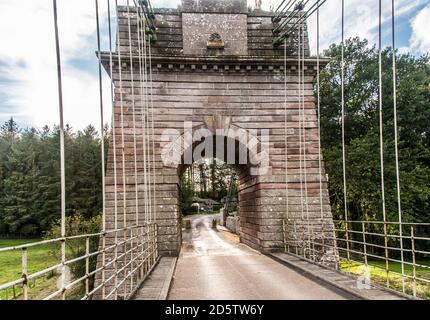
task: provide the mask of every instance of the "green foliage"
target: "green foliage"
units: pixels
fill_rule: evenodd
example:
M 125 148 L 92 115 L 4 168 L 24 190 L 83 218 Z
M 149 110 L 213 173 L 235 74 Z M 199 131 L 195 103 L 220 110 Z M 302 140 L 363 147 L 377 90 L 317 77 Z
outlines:
M 345 116 L 346 168 L 348 210 L 349 220 L 382 220 L 379 118 L 378 79 L 378 50 L 374 47 L 370 47 L 367 41 L 355 38 L 347 40 L 345 48 Z M 401 192 L 401 202 L 404 221 L 415 222 L 426 222 L 430 221 L 430 88 L 430 56 L 415 57 L 408 54 L 397 54 L 397 111 Z M 336 218 L 343 218 L 343 190 L 341 128 L 341 45 L 332 45 L 324 54 L 330 58 L 330 63 L 321 74 L 321 116 L 322 144 L 326 168 L 329 178 L 329 189 L 332 207 Z M 395 161 L 392 67 L 392 51 L 388 48 L 382 51 L 383 72 L 382 77 L 383 131 L 384 171 L 387 220 L 398 221 L 398 215 Z
M 216 33 L 212 33 L 209 37 L 209 40 L 212 41 L 218 41 L 222 40 L 222 38 L 220 34 Z
M 228 194 L 229 190 L 230 177 L 233 176 L 234 182 L 232 186 L 231 194 L 236 195 L 238 191 L 237 178 L 233 169 L 226 163 L 213 159 L 213 161 L 205 161 L 200 163 L 196 163 L 186 169 L 181 178 L 182 214 L 188 214 L 197 213 L 197 207 L 191 207 L 194 197 L 207 198 L 219 201 Z M 217 211 L 224 206 L 215 204 L 212 210 Z
M 418 297 L 426 299 L 430 299 L 430 286 L 425 282 L 418 280 L 414 281 L 413 278 L 414 267 L 408 264 L 404 264 L 404 271 L 406 275 L 411 276 L 408 278 L 402 278 L 401 274 L 402 270 L 401 263 L 393 262 L 390 261 L 388 267 L 388 276 L 390 287 L 398 291 L 402 291 L 402 281 L 405 285 L 405 292 L 410 295 L 413 295 L 414 288 Z M 357 262 L 353 261 L 348 262 L 346 259 L 341 259 L 340 263 L 340 267 L 342 271 L 350 273 L 357 276 L 361 276 L 368 272 L 370 276 L 371 281 L 382 285 L 386 285 L 387 277 L 385 262 L 383 261 L 368 261 L 368 267 L 366 268 L 365 263 L 362 261 Z M 415 267 L 416 276 L 422 279 L 428 279 L 430 275 L 429 262 L 427 259 L 422 261 L 416 261 L 419 266 Z
M 181 202 L 183 213 L 192 213 L 197 212 L 197 208 L 191 206 L 193 199 L 194 195 L 194 191 L 192 183 L 190 179 L 187 179 L 186 175 L 181 176 Z
M 76 214 L 66 218 L 66 235 L 71 236 L 100 233 L 101 228 L 101 215 L 97 215 L 87 220 L 82 214 Z M 66 245 L 67 259 L 72 259 L 84 256 L 86 252 L 86 243 L 87 239 L 85 236 L 84 238 L 70 239 L 66 241 Z M 86 259 L 82 259 L 71 264 L 70 268 L 75 280 L 86 274 Z M 45 234 L 45 239 L 55 239 L 61 237 L 61 220 L 56 220 Z M 99 240 L 99 236 L 88 237 L 89 243 L 89 254 L 98 250 Z M 96 269 L 97 257 L 96 255 L 89 257 L 89 270 L 90 272 Z M 61 256 L 59 254 L 58 246 L 54 246 L 49 253 L 59 261 L 61 260 Z M 90 277 L 90 285 L 92 286 L 95 277 Z
M 9 119 L 0 129 L 0 235 L 11 237 L 21 237 L 40 236 L 60 214 L 60 168 L 59 131 L 57 127 L 53 129 L 46 127 L 39 131 L 33 128 L 21 130 L 13 119 Z M 82 131 L 75 133 L 67 126 L 65 134 L 67 215 L 78 213 L 82 214 L 86 218 L 90 218 L 100 212 L 102 206 L 101 179 L 101 141 L 94 127 L 89 126 Z

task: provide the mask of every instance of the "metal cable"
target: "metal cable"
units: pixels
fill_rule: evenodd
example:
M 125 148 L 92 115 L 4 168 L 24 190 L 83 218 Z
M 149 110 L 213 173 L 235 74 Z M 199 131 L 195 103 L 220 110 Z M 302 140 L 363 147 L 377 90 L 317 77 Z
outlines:
M 400 182 L 399 163 L 398 140 L 397 100 L 397 86 L 396 79 L 397 75 L 396 68 L 396 54 L 395 31 L 395 4 L 394 0 L 391 1 L 392 7 L 392 48 L 392 67 L 393 89 L 393 99 L 394 131 L 395 153 L 395 159 L 396 181 L 397 196 L 398 214 L 399 227 L 400 245 L 401 264 L 402 280 L 402 290 L 405 294 L 405 281 L 404 277 L 405 273 L 404 259 L 403 248 L 403 237 L 402 216 L 401 195 Z
M 303 178 L 303 165 L 302 161 L 303 149 L 302 140 L 303 142 L 302 136 L 303 132 L 302 131 L 302 123 L 303 119 L 302 114 L 302 109 L 301 105 L 302 101 L 301 97 L 302 93 L 301 83 L 301 78 L 302 70 L 301 72 L 302 65 L 301 60 L 302 56 L 301 51 L 302 48 L 301 41 L 302 43 L 301 34 L 302 29 L 300 27 L 298 38 L 298 91 L 299 125 L 299 157 L 300 179 L 300 197 L 301 215 L 301 219 L 302 223 L 305 219 L 304 214 L 304 209 Z M 302 233 L 301 246 L 305 238 L 304 227 L 300 225 Z M 305 251 L 301 252 L 304 256 Z
M 105 159 L 104 152 L 105 154 L 104 133 L 104 115 L 103 96 L 102 73 L 102 69 L 100 53 L 101 52 L 100 35 L 99 12 L 99 7 L 98 0 L 95 0 L 96 16 L 97 38 L 98 71 L 99 89 L 100 114 L 100 119 L 101 141 L 101 153 L 102 175 L 102 229 L 104 232 L 106 228 L 105 221 L 105 210 L 106 206 L 105 195 Z
M 293 5 L 296 1 L 297 0 L 291 0 L 283 7 L 282 11 L 278 12 L 273 18 L 273 22 L 279 21 L 283 19 L 281 18 L 286 16 L 284 15 L 289 13 L 288 12 Z M 277 9 L 276 11 L 278 11 Z
M 55 38 L 56 50 L 57 70 L 58 93 L 59 105 L 59 117 L 60 123 L 59 127 L 60 139 L 60 168 L 61 202 L 61 237 L 66 237 L 66 205 L 65 182 L 65 158 L 64 135 L 64 123 L 63 100 L 62 78 L 61 57 L 59 36 L 58 23 L 57 1 L 53 0 L 53 10 L 54 20 Z M 61 271 L 61 275 L 62 299 L 65 300 L 65 289 L 64 291 L 65 284 L 66 270 L 64 265 L 66 260 L 66 254 L 65 241 L 61 241 L 61 260 L 62 266 Z
M 308 199 L 309 195 L 308 191 L 307 174 L 307 164 L 306 155 L 307 157 L 306 146 L 307 142 L 306 135 L 306 129 L 305 122 L 306 118 L 305 113 L 305 94 L 304 90 L 305 84 L 305 35 L 304 24 L 301 27 L 301 35 L 302 39 L 301 43 L 302 47 L 301 54 L 302 52 L 302 57 L 301 61 L 302 65 L 301 72 L 302 70 L 301 81 L 301 91 L 302 119 L 303 146 L 302 150 L 303 152 L 303 159 L 304 181 L 304 196 L 306 215 L 307 226 L 308 240 L 307 245 L 308 243 L 308 252 L 311 252 L 311 234 L 309 216 L 309 203 Z
M 146 69 L 146 53 L 144 57 L 141 52 L 146 52 L 145 46 L 146 40 L 145 19 L 138 19 L 137 24 L 138 37 L 139 55 L 140 81 L 141 84 L 140 89 L 141 112 L 142 138 L 143 163 L 144 185 L 144 202 L 145 222 L 148 223 L 149 219 L 149 213 L 150 209 L 149 200 L 147 172 L 147 124 L 146 126 L 147 120 L 146 108 L 147 106 L 147 94 Z M 147 231 L 146 238 L 142 233 L 142 240 L 146 243 L 142 247 L 142 251 L 145 247 L 149 249 L 149 245 L 151 236 Z M 142 265 L 143 271 L 150 269 L 150 261 L 146 260 Z
M 102 177 L 102 233 L 106 232 L 106 203 L 105 180 L 105 154 L 104 117 L 103 94 L 102 69 L 101 58 L 100 54 L 101 50 L 100 35 L 99 8 L 98 0 L 95 0 L 96 17 L 97 39 L 98 70 L 99 84 L 100 113 L 100 119 L 101 141 L 101 155 Z M 103 270 L 102 268 L 103 298 L 105 293 L 105 288 L 104 284 L 105 280 L 105 253 L 103 250 L 102 256 L 102 260 Z M 105 238 L 105 234 L 102 237 L 102 248 L 104 249 L 106 245 Z
M 109 60 L 111 81 L 110 86 L 112 106 L 113 106 L 112 119 L 112 127 L 113 163 L 114 185 L 114 229 L 117 230 L 118 228 L 118 195 L 117 188 L 118 190 L 117 171 L 117 158 L 116 137 L 115 102 L 114 90 L 113 67 L 112 40 L 112 30 L 111 13 L 110 0 L 107 0 L 108 14 L 109 48 Z M 117 289 L 118 262 L 118 245 L 117 247 L 118 239 L 118 232 L 114 232 L 114 241 L 115 245 L 114 250 L 114 277 L 115 295 L 115 299 L 119 298 L 118 297 L 116 287 Z
M 143 163 L 144 185 L 145 189 L 147 184 L 146 177 L 146 166 L 145 147 L 146 135 L 144 106 L 145 108 L 144 93 L 144 80 L 143 69 L 144 65 L 142 51 L 143 51 L 142 44 L 141 34 L 142 26 L 142 19 L 139 11 L 137 19 L 137 32 L 138 44 L 139 66 L 140 88 L 141 121 L 142 131 L 142 145 L 143 157 L 142 161 Z M 148 211 L 147 200 L 147 194 L 144 189 L 144 221 L 147 222 Z M 141 10 L 139 6 L 137 6 L 137 10 Z
M 134 176 L 135 198 L 135 224 L 138 225 L 139 217 L 139 204 L 138 187 L 137 164 L 137 153 L 136 130 L 136 122 L 134 84 L 134 66 L 132 46 L 130 12 L 130 5 L 129 0 L 127 0 L 127 22 L 128 30 L 129 52 L 130 71 L 131 89 L 132 111 L 133 133 L 133 149 L 134 171 Z M 133 256 L 134 250 L 131 250 L 130 254 L 131 260 L 131 268 L 133 271 L 133 264 L 134 260 Z M 133 273 L 130 276 L 130 287 L 132 291 L 134 280 Z M 133 240 L 132 228 L 131 231 L 130 238 L 131 242 L 130 244 L 133 249 Z
M 116 107 L 114 91 L 113 66 L 112 39 L 112 30 L 111 13 L 110 0 L 107 0 L 108 14 L 109 43 L 109 59 L 111 82 L 110 86 L 112 106 L 113 106 L 112 119 L 112 136 L 113 164 L 114 186 L 114 229 L 118 231 L 118 196 L 117 165 L 117 158 L 116 135 L 116 130 L 115 109 Z M 118 284 L 118 232 L 114 232 L 114 241 L 115 245 L 114 250 L 114 273 L 115 299 L 119 298 L 117 290 Z M 122 66 L 118 65 L 119 69 Z
M 152 126 L 151 126 L 152 148 L 152 161 L 153 177 L 152 182 L 153 180 L 153 204 L 152 208 L 153 210 L 152 214 L 154 221 L 156 221 L 157 203 L 156 204 L 155 191 L 155 185 L 156 187 L 155 180 L 156 175 L 155 166 L 155 133 L 154 116 L 153 93 L 153 88 L 152 65 L 151 39 L 148 44 L 149 48 L 149 72 L 150 76 L 149 80 L 150 86 L 150 98 L 151 118 L 151 122 Z
M 384 171 L 384 150 L 383 127 L 383 109 L 382 86 L 382 0 L 379 0 L 379 5 L 378 38 L 378 85 L 379 89 L 378 93 L 379 107 L 379 132 L 380 154 L 380 168 L 381 172 L 380 176 L 381 180 L 381 197 L 382 205 L 383 221 L 386 222 L 387 218 L 386 215 L 385 190 Z M 388 287 L 389 285 L 389 275 L 388 252 L 388 248 L 387 227 L 386 223 L 383 224 L 384 231 L 385 257 L 386 279 Z
M 147 171 L 146 152 L 146 116 L 145 112 L 146 102 L 146 85 L 145 74 L 146 62 L 143 56 L 144 46 L 144 28 L 145 19 L 141 18 L 138 22 L 137 27 L 138 35 L 139 47 L 140 73 L 141 90 L 140 94 L 141 108 L 141 115 L 142 137 L 142 148 L 143 164 L 144 186 L 143 192 L 144 194 L 144 221 L 147 222 L 148 220 L 148 211 L 149 209 L 148 204 L 147 181 L 147 176 L 146 169 Z
M 321 108 L 320 85 L 320 19 L 319 4 L 319 0 L 317 0 L 318 4 L 317 12 L 316 16 L 317 24 L 316 28 L 317 38 L 316 42 L 317 58 L 317 110 L 318 140 L 318 158 L 319 180 L 319 198 L 320 206 L 321 228 L 321 236 L 322 250 L 325 250 L 324 244 L 325 230 L 324 214 L 323 205 L 323 201 L 322 172 L 322 160 L 321 137 Z
M 341 47 L 341 90 L 342 126 L 342 159 L 343 181 L 344 205 L 345 233 L 347 250 L 348 271 L 350 272 L 350 256 L 348 223 L 348 209 L 347 196 L 346 173 L 346 162 L 345 129 L 345 94 L 344 90 L 345 70 L 345 35 L 344 31 L 345 27 L 345 5 L 344 0 L 342 0 L 342 4 L 341 15 L 342 15 L 341 22 L 341 32 L 342 36 Z
M 134 166 L 135 192 L 135 224 L 138 225 L 139 219 L 139 205 L 138 186 L 137 163 L 137 152 L 136 129 L 135 97 L 134 84 L 134 73 L 132 43 L 131 30 L 130 7 L 129 0 L 127 0 L 127 21 L 128 29 L 129 51 L 130 66 L 131 84 L 132 111 L 133 133 L 133 144 Z
M 117 19 L 118 23 L 117 28 L 117 38 L 118 54 L 119 74 L 120 108 L 120 114 L 121 136 L 121 146 L 122 168 L 122 174 L 123 196 L 123 228 L 125 228 L 127 220 L 127 210 L 126 206 L 127 194 L 126 175 L 125 166 L 125 148 L 124 125 L 124 115 L 123 92 L 122 69 L 122 59 L 120 29 L 119 23 L 119 19 L 118 0 L 115 0 L 117 15 Z M 127 232 L 126 230 L 123 232 L 124 242 L 125 240 L 124 249 L 126 252 L 127 236 Z M 127 296 L 127 287 L 124 283 L 124 295 Z M 127 257 L 128 256 L 124 255 L 124 264 L 127 265 Z
M 151 210 L 152 206 L 152 195 L 151 190 L 147 185 L 151 185 L 150 168 L 149 149 L 149 145 L 148 130 L 149 126 L 148 113 L 149 115 L 148 106 L 148 76 L 147 72 L 148 68 L 147 55 L 147 39 L 146 26 L 142 27 L 143 37 L 143 43 L 144 65 L 144 71 L 145 93 L 144 95 L 145 99 L 145 122 L 144 120 L 145 128 L 145 146 L 144 150 L 146 167 L 145 168 L 145 179 L 146 183 L 145 184 L 145 188 L 147 196 L 147 200 L 148 212 L 147 221 L 152 221 L 152 214 Z M 142 22 L 145 23 L 146 19 Z
M 276 33 L 277 32 L 285 27 L 287 27 L 290 22 L 295 18 L 295 16 L 299 14 L 301 10 L 299 8 L 295 8 L 290 15 L 285 18 L 279 25 L 275 27 L 273 31 Z M 307 3 L 311 0 L 305 0 L 305 3 L 303 3 L 303 8 Z M 295 23 L 299 23 L 297 19 Z M 300 18 L 299 16 L 298 20 Z M 292 4 L 294 4 L 293 2 Z M 300 24 L 299 25 L 300 27 Z
M 288 176 L 288 129 L 287 125 L 288 121 L 287 114 L 287 64 L 286 60 L 287 52 L 286 47 L 287 49 L 287 42 L 285 38 L 284 43 L 284 129 L 284 135 L 285 169 L 285 192 L 286 214 L 285 221 L 288 228 L 289 222 L 289 207 Z M 284 242 L 285 251 L 290 251 L 289 244 L 285 234 L 287 231 L 284 226 Z
M 303 14 L 295 21 L 289 29 L 284 31 L 280 36 L 281 37 L 286 37 L 290 34 L 296 31 L 301 24 L 308 18 L 318 10 L 327 0 L 321 0 L 323 1 L 319 4 L 316 2 Z

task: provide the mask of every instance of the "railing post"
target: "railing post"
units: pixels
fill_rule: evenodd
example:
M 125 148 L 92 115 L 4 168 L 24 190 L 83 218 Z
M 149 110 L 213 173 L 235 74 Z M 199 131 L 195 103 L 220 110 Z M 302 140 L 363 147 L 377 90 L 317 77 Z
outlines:
M 141 232 L 141 236 L 139 241 L 141 242 L 141 258 L 141 264 L 140 271 L 141 279 L 143 279 L 145 272 L 144 273 L 145 259 L 145 251 L 144 234 L 144 226 L 140 227 Z
M 134 274 L 133 272 L 134 268 L 134 253 L 133 255 L 134 248 L 133 243 L 134 245 L 133 236 L 133 227 L 131 227 L 130 230 L 130 290 L 132 293 L 133 289 L 134 282 L 133 280 Z
M 85 293 L 87 298 L 88 298 L 89 290 L 89 263 L 90 245 L 90 240 L 88 236 L 85 239 L 85 257 L 86 255 L 85 261 L 86 265 L 85 270 L 86 274 L 85 283 Z
M 63 237 L 61 240 L 61 292 L 62 290 L 61 295 L 62 300 L 65 300 L 66 298 L 65 280 L 66 274 L 66 268 L 65 270 L 66 264 L 65 266 L 66 258 L 66 239 Z
M 296 221 L 294 218 L 293 225 L 294 233 L 295 243 L 295 247 L 296 255 L 300 255 L 298 253 L 298 246 L 297 231 Z
M 404 252 L 403 241 L 403 231 L 402 222 L 400 221 L 398 225 L 399 225 L 399 239 L 400 245 L 401 261 L 401 265 L 402 283 L 402 292 L 406 294 L 405 278 L 406 280 L 405 273 Z
M 285 219 L 283 219 L 282 222 L 283 233 L 284 245 L 284 252 L 287 252 L 287 245 L 286 230 Z
M 147 230 L 148 234 L 147 235 L 148 247 L 148 251 L 149 261 L 148 270 L 150 269 L 152 265 L 153 255 L 153 243 L 152 245 L 153 237 L 152 232 L 153 232 L 152 228 L 152 224 L 148 224 Z
M 127 235 L 127 229 L 124 221 L 123 231 L 124 233 L 124 263 L 122 267 L 123 271 L 123 275 L 125 278 L 125 280 L 123 282 L 123 290 L 124 290 L 123 294 L 124 300 L 127 295 L 127 283 L 126 279 L 127 273 Z
M 144 277 L 146 273 L 146 252 L 145 245 L 146 247 L 145 240 L 145 227 L 146 226 L 142 225 L 141 230 L 141 241 L 140 239 L 142 246 L 142 265 L 141 267 L 142 277 Z
M 311 234 L 310 238 L 312 239 L 311 246 L 312 244 L 312 259 L 315 263 L 317 260 L 315 245 L 315 241 L 314 222 L 314 218 L 313 221 L 311 223 Z
M 385 219 L 384 220 L 384 226 L 383 224 L 384 230 L 384 234 L 385 260 L 386 281 L 386 285 L 389 289 L 390 285 L 389 276 L 389 272 L 388 247 L 388 242 L 387 229 L 387 225 Z
M 367 248 L 366 239 L 365 223 L 363 221 L 362 224 L 362 233 L 363 245 L 364 261 L 365 259 L 366 272 L 367 272 L 369 267 L 368 266 Z
M 105 273 L 106 265 L 106 234 L 107 233 L 103 232 L 102 237 L 102 250 L 103 248 L 102 257 L 102 299 L 105 300 L 106 292 L 106 271 Z
M 350 246 L 349 235 L 349 231 L 348 227 L 349 221 L 347 220 L 345 220 L 345 237 L 346 245 L 347 259 L 348 269 L 348 273 L 351 273 L 351 269 L 350 254 Z
M 321 221 L 321 243 L 322 253 L 322 257 L 324 257 L 327 250 L 326 251 L 325 236 L 325 220 L 323 215 L 322 214 Z M 321 201 L 321 205 L 322 207 L 322 203 Z
M 413 270 L 413 296 L 416 297 L 416 265 L 415 248 L 414 229 L 414 228 L 415 227 L 411 226 L 410 234 L 411 238 L 411 250 L 412 254 Z
M 114 282 L 115 300 L 118 300 L 118 229 L 115 229 L 115 259 L 114 266 L 115 268 L 114 273 L 115 271 Z
M 153 265 L 155 261 L 155 253 L 156 255 L 155 246 L 155 233 L 156 233 L 155 229 L 155 225 L 154 224 L 151 226 L 152 232 L 152 249 L 153 261 Z
M 154 248 L 155 254 L 154 263 L 155 261 L 158 257 L 158 225 L 154 223 Z
M 143 227 L 144 235 L 143 233 L 142 242 L 143 240 L 145 254 L 144 255 L 144 273 L 145 275 L 148 269 L 148 253 L 149 247 L 147 239 L 148 238 L 147 231 L 147 225 L 145 222 L 145 225 Z
M 27 259 L 27 255 L 28 253 L 27 248 L 23 248 L 22 251 L 22 268 L 23 286 L 23 298 L 24 300 L 28 300 L 28 276 Z

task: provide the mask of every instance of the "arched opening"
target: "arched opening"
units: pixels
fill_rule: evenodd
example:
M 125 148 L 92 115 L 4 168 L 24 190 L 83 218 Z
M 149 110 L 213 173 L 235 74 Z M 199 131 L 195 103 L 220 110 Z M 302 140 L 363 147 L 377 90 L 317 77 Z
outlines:
M 245 224 L 241 222 L 241 213 L 246 217 L 256 215 L 254 204 L 250 199 L 255 199 L 255 189 L 252 188 L 255 183 L 255 177 L 252 173 L 255 166 L 252 161 L 254 155 L 248 145 L 249 137 L 244 139 L 230 133 L 213 135 L 211 131 L 204 128 L 204 135 L 195 134 L 195 138 L 182 153 L 181 162 L 178 166 L 179 186 L 179 219 L 181 243 L 185 242 L 188 246 L 192 245 L 190 238 L 193 229 L 210 226 L 215 227 L 219 225 L 234 233 L 242 240 L 243 236 L 248 234 Z M 188 239 L 184 242 L 182 235 L 183 229 L 188 235 Z M 204 241 L 203 237 L 197 241 Z M 242 223 L 245 229 L 242 231 Z M 204 216 L 203 220 L 198 218 Z
M 235 169 L 224 162 L 215 158 L 210 159 L 204 159 L 186 167 L 180 177 L 181 197 L 181 211 L 183 216 L 187 216 L 192 214 L 209 213 L 219 213 L 223 211 L 227 214 L 238 213 L 237 206 L 238 208 L 238 177 Z
M 216 158 L 209 159 L 205 158 L 188 165 L 180 177 L 180 193 L 181 245 L 181 252 L 188 255 L 192 254 L 198 256 L 202 254 L 207 255 L 208 251 L 222 253 L 232 240 L 239 243 L 240 235 L 239 185 L 240 180 L 236 172 L 235 168 Z

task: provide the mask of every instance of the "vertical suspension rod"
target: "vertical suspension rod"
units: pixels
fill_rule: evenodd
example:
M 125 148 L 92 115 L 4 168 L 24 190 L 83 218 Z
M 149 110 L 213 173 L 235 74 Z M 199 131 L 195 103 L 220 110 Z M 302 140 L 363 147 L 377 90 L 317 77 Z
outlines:
M 61 202 L 61 236 L 63 239 L 61 242 L 61 262 L 62 266 L 61 271 L 61 279 L 62 299 L 65 300 L 65 282 L 66 272 L 65 268 L 66 254 L 65 242 L 64 238 L 66 235 L 66 228 L 65 224 L 66 214 L 66 205 L 65 182 L 65 159 L 64 136 L 64 123 L 63 100 L 62 75 L 61 62 L 60 42 L 59 37 L 58 22 L 57 1 L 53 0 L 54 27 L 55 31 L 56 56 L 57 64 L 58 97 L 59 101 L 59 116 L 60 126 L 59 130 L 60 136 L 60 168 Z

